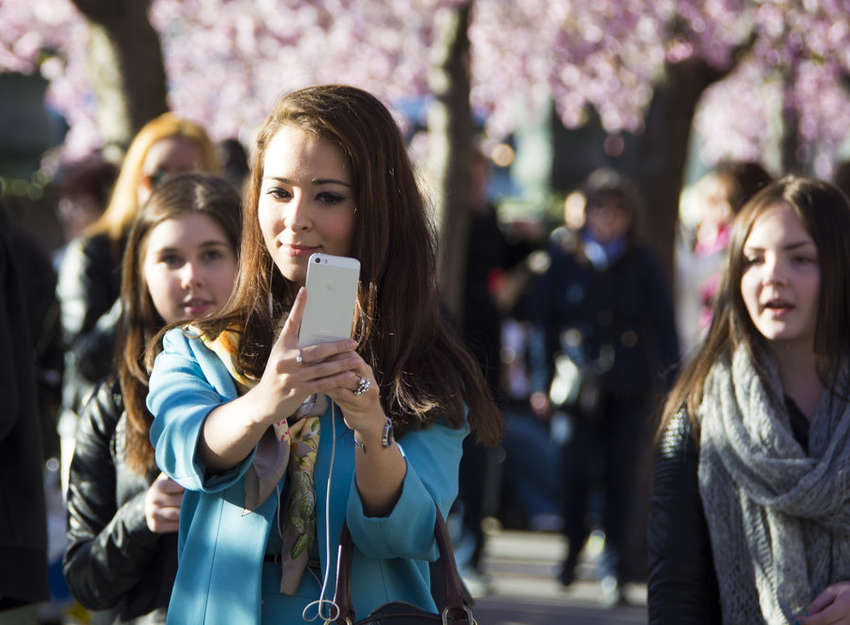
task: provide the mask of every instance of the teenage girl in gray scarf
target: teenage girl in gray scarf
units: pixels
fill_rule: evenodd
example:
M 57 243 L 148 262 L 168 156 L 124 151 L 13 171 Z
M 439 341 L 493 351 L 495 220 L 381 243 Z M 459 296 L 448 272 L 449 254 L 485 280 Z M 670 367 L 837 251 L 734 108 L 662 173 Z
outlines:
M 735 217 L 722 284 L 715 305 L 712 325 L 701 349 L 682 374 L 665 407 L 651 504 L 649 609 L 651 623 L 789 624 L 816 625 L 850 622 L 850 389 L 847 366 L 850 334 L 850 204 L 836 188 L 819 181 L 790 176 L 773 183 L 755 195 Z

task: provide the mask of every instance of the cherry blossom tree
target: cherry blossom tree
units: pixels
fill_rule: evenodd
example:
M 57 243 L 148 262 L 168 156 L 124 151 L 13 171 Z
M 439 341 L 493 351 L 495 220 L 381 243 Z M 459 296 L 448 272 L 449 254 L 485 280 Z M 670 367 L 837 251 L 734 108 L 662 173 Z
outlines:
M 460 155 L 469 143 L 470 109 L 486 117 L 488 132 L 497 138 L 511 132 L 526 110 L 550 99 L 567 127 L 583 124 L 592 106 L 608 133 L 632 132 L 642 136 L 644 159 L 639 181 L 652 211 L 649 234 L 669 267 L 682 173 L 692 128 L 702 137 L 702 157 L 710 164 L 722 157 L 762 158 L 777 173 L 791 168 L 828 177 L 850 123 L 850 103 L 845 85 L 850 64 L 850 0 L 322 0 L 151 0 L 148 21 L 161 39 L 169 107 L 206 123 L 216 137 L 237 136 L 247 141 L 279 92 L 317 82 L 350 82 L 373 92 L 391 105 L 406 97 L 433 94 L 442 111 L 431 119 L 442 131 L 431 144 L 445 155 Z M 123 88 L 156 83 L 127 64 L 133 31 L 103 17 L 104 6 L 147 6 L 148 1 L 75 0 L 79 11 L 67 0 L 4 0 L 0 6 L 0 71 L 33 71 L 46 48 L 56 53 L 40 67 L 51 81 L 50 101 L 72 124 L 66 150 L 80 152 L 104 140 L 109 128 L 96 112 L 110 100 L 95 88 L 87 52 L 92 36 L 80 12 L 113 36 L 114 55 L 108 64 L 130 74 Z M 456 200 L 462 203 L 464 166 L 442 159 L 442 168 L 432 166 L 437 181 L 435 197 L 442 223 L 458 223 L 458 240 L 465 231 L 461 212 L 447 207 Z M 456 267 L 463 255 L 453 254 L 442 266 Z M 146 17 L 137 10 L 133 19 L 145 29 Z M 138 124 L 128 104 L 123 118 Z M 443 28 L 455 28 L 455 39 L 444 36 Z M 154 57 L 148 55 L 145 65 L 157 65 Z

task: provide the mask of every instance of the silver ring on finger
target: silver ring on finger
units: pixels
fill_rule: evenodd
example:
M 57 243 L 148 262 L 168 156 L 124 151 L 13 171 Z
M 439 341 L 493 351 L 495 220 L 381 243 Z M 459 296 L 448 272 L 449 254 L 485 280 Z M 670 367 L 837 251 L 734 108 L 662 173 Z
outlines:
M 371 382 L 366 378 L 360 377 L 356 388 L 354 389 L 353 394 L 358 397 L 364 394 L 371 386 Z
M 299 365 L 303 364 L 303 356 L 302 349 L 299 348 L 295 359 L 297 364 Z

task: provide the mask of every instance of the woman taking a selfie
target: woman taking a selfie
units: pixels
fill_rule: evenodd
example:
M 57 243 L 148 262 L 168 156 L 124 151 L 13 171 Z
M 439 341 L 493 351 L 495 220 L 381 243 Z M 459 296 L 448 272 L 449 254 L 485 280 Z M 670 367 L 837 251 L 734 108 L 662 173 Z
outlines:
M 163 623 L 176 569 L 177 524 L 183 489 L 157 469 L 148 435 L 152 418 L 146 409 L 147 374 L 143 365 L 144 346 L 166 323 L 183 322 L 215 311 L 225 303 L 233 287 L 241 226 L 241 204 L 238 194 L 226 180 L 211 175 L 187 173 L 163 181 L 141 209 L 129 233 L 122 270 L 121 299 L 122 314 L 117 335 L 119 345 L 117 374 L 100 384 L 81 414 L 68 488 L 68 544 L 63 563 L 65 577 L 72 594 L 87 608 L 107 611 L 108 623 Z
M 666 403 L 654 480 L 649 536 L 650 555 L 649 605 L 650 623 L 686 625 L 694 623 L 819 625 L 850 622 L 850 495 L 846 484 L 850 461 L 850 380 L 848 362 L 850 347 L 850 207 L 844 195 L 827 183 L 789 175 L 757 193 L 734 219 L 726 266 L 709 333 L 698 354 L 684 372 Z
M 159 466 L 186 489 L 180 520 L 180 563 L 169 612 L 169 623 L 296 623 L 314 609 L 329 617 L 339 535 L 345 520 L 355 545 L 350 589 L 355 610 L 362 618 L 384 602 L 401 600 L 434 611 L 427 561 L 434 558 L 435 504 L 445 516 L 456 495 L 462 442 L 471 429 L 485 443 L 498 440 L 501 424 L 476 363 L 441 322 L 435 279 L 434 240 L 400 133 L 387 109 L 368 93 L 346 86 L 321 86 L 290 93 L 277 103 L 258 135 L 245 210 L 241 267 L 232 301 L 216 317 L 166 332 L 152 370 L 148 405 L 155 418 L 151 432 Z M 308 257 L 315 252 L 357 258 L 361 265 L 353 338 L 298 348 L 298 334 L 308 293 L 304 288 Z

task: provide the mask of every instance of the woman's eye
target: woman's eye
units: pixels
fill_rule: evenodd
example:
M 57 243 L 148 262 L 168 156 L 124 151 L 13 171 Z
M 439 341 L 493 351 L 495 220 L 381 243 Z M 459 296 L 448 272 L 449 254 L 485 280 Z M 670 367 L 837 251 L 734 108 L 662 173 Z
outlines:
M 805 264 L 816 263 L 818 262 L 816 258 L 811 256 L 802 255 L 793 257 L 793 261 L 800 264 Z
M 327 205 L 335 205 L 341 203 L 345 198 L 341 195 L 336 193 L 328 192 L 323 192 L 318 195 L 317 198 L 319 201 Z
M 221 259 L 223 257 L 223 253 L 219 250 L 206 250 L 202 255 L 202 259 L 206 261 L 212 261 Z
M 170 267 L 176 267 L 182 264 L 182 259 L 178 255 L 172 254 L 168 254 L 161 257 L 159 261 Z
M 287 199 L 291 197 L 290 193 L 284 189 L 279 187 L 273 187 L 266 190 L 266 194 L 278 200 L 283 200 Z
M 756 256 L 746 257 L 745 255 L 744 260 L 744 266 L 747 267 L 756 264 L 761 261 L 761 257 Z

